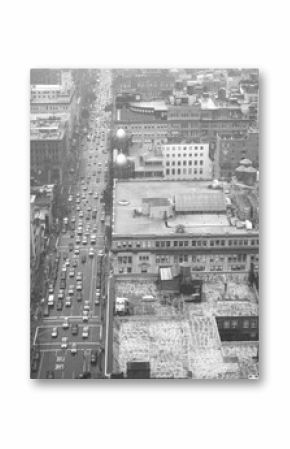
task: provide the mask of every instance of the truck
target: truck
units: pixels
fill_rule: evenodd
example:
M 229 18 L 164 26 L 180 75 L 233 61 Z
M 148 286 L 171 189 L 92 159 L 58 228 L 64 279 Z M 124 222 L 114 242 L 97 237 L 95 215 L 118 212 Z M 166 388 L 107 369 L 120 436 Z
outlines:
M 117 315 L 122 315 L 120 316 L 128 315 L 129 313 L 129 302 L 128 298 L 120 297 L 116 297 L 115 300 L 114 309 L 114 313 Z

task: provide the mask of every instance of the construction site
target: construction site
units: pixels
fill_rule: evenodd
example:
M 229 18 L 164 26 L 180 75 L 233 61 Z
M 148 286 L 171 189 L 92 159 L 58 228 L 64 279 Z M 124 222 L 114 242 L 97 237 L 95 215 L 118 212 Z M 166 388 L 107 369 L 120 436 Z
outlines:
M 258 314 L 258 295 L 245 281 L 238 278 L 225 280 L 223 276 L 218 276 L 203 283 L 200 301 L 193 303 L 190 295 L 171 293 L 160 290 L 157 283 L 149 279 L 115 279 L 115 298 L 125 299 L 128 306 L 128 313 L 121 315 L 115 313 L 114 320 L 113 343 L 113 373 L 122 373 L 126 377 L 128 364 L 135 362 L 146 362 L 150 367 L 150 378 L 209 379 L 239 379 L 258 378 L 258 338 L 251 338 L 255 333 L 251 332 L 240 338 L 246 328 L 257 326 Z M 220 329 L 221 324 L 225 329 L 225 336 L 228 327 L 232 327 L 231 341 L 222 341 Z

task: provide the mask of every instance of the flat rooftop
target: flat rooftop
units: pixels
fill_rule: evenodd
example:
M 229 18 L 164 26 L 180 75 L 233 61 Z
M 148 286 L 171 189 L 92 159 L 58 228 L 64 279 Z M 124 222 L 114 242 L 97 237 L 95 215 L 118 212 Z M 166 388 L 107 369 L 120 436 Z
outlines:
M 121 122 L 144 123 L 150 123 L 161 122 L 165 124 L 168 122 L 155 117 L 153 113 L 151 114 L 138 112 L 134 112 L 130 110 L 125 107 L 124 106 L 121 110 L 117 110 L 115 116 L 115 121 L 116 123 Z
M 65 133 L 65 121 L 58 119 L 45 119 L 37 118 L 36 120 L 32 119 L 30 121 L 30 140 L 63 140 Z
M 250 374 L 258 375 L 258 365 L 252 358 L 257 356 L 258 342 L 222 342 L 219 335 L 216 319 L 217 316 L 258 316 L 258 304 L 254 293 L 243 280 L 228 281 L 227 300 L 221 300 L 221 296 L 224 289 L 224 281 L 218 280 L 204 284 L 205 297 L 203 302 L 196 304 L 184 301 L 183 307 L 177 307 L 180 299 L 174 298 L 172 303 L 161 302 L 161 294 L 152 280 L 137 280 L 115 281 L 116 296 L 127 297 L 134 309 L 133 315 L 125 318 L 114 320 L 114 370 L 126 372 L 126 366 L 129 361 L 150 362 L 151 377 L 162 378 L 184 378 L 191 377 L 197 379 L 232 379 L 247 378 Z M 141 299 L 146 295 L 150 295 L 155 299 L 148 304 Z
M 173 201 L 176 196 L 184 194 L 202 195 L 206 192 L 207 195 L 213 194 L 217 193 L 207 188 L 209 182 L 197 181 L 145 181 L 139 181 L 117 182 L 115 189 L 113 237 L 121 236 L 148 235 L 164 236 L 174 234 L 177 225 L 183 225 L 185 228 L 185 233 L 194 235 L 215 234 L 247 234 L 246 229 L 238 229 L 230 225 L 225 213 L 188 213 L 177 215 L 168 219 L 168 226 L 166 226 L 163 219 L 159 218 L 153 218 L 143 215 L 133 216 L 134 210 L 141 209 L 145 198 L 164 198 Z M 130 204 L 119 204 L 124 200 Z

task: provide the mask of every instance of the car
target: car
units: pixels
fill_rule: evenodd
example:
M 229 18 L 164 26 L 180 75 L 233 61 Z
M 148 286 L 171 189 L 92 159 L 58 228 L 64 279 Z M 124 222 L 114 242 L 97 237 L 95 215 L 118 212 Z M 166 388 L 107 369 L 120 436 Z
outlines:
M 69 328 L 69 324 L 68 317 L 65 317 L 63 322 L 62 327 L 63 329 L 67 329 Z
M 64 298 L 64 294 L 63 290 L 60 290 L 58 294 L 58 299 L 61 300 Z
M 76 298 L 78 302 L 81 302 L 83 297 L 82 295 L 82 291 L 81 293 L 80 291 L 76 293 Z
M 71 334 L 74 336 L 78 335 L 79 327 L 77 323 L 73 323 L 71 327 Z
M 86 255 L 83 255 L 81 260 L 83 264 L 84 263 L 86 262 Z
M 71 304 L 71 298 L 70 297 L 66 297 L 65 302 L 65 306 L 67 307 L 71 307 L 72 302 Z
M 51 335 L 51 337 L 56 338 L 58 335 L 58 328 L 57 327 L 53 327 Z
M 81 240 L 79 236 L 77 236 L 76 239 L 76 243 L 79 244 L 81 243 Z M 82 234 L 82 230 L 79 229 L 79 230 Z
M 75 270 L 73 269 L 71 269 L 69 273 L 69 277 L 74 277 L 75 274 Z
M 61 347 L 62 349 L 66 349 L 68 345 L 68 338 L 66 337 L 62 337 L 61 343 Z
M 91 354 L 91 363 L 92 365 L 96 365 L 97 363 L 98 358 L 98 354 L 97 351 L 94 350 L 94 352 L 92 349 Z
M 79 217 L 82 218 L 83 216 L 83 211 L 80 211 L 79 213 Z
M 75 216 L 71 217 L 71 221 L 73 224 L 76 220 L 76 219 Z
M 103 256 L 105 254 L 104 251 L 105 250 L 99 250 L 98 253 L 99 256 Z
M 70 234 L 70 238 L 72 238 L 72 240 L 75 236 L 74 232 L 71 232 Z
M 95 301 L 95 305 L 99 305 L 100 303 L 100 295 L 97 295 L 96 293 Z
M 82 273 L 83 272 L 78 272 L 76 277 L 76 281 L 82 281 L 83 276 Z
M 53 294 L 49 294 L 48 299 L 48 306 L 53 306 L 54 302 L 54 296 Z
M 69 244 L 69 251 L 72 251 L 74 247 L 74 245 L 71 241 Z M 74 233 L 73 236 L 74 238 Z M 69 266 L 69 261 L 68 264 Z
M 80 251 L 79 248 L 75 248 L 74 253 L 75 255 L 79 255 Z
M 89 311 L 90 309 L 89 301 L 87 300 L 85 301 L 84 302 L 84 306 L 83 307 L 84 311 Z
M 88 338 L 89 334 L 89 327 L 87 326 L 85 326 L 83 327 L 82 338 Z
M 70 350 L 71 354 L 74 355 L 77 353 L 77 343 L 75 342 L 73 342 Z
M 61 311 L 63 308 L 63 301 L 59 299 L 57 302 L 57 311 Z
M 77 206 L 76 209 L 76 211 L 80 211 L 80 206 Z
M 82 318 L 84 322 L 87 322 L 89 318 L 89 312 L 87 311 L 83 311 L 83 317 Z
M 82 284 L 82 282 L 78 282 L 76 286 L 76 290 L 79 291 L 81 291 L 83 287 Z
M 94 249 L 92 248 L 90 248 L 89 255 L 89 257 L 93 258 L 94 256 Z
M 73 267 L 77 267 L 78 265 L 78 260 L 75 258 L 74 257 L 72 264 Z
M 82 242 L 83 245 L 86 245 L 87 243 L 87 238 L 85 237 L 83 237 Z

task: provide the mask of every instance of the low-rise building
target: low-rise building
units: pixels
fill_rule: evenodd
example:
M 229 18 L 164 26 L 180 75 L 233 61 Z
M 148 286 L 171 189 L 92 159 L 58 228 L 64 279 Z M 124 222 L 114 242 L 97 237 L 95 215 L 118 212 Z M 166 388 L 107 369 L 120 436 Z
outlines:
M 242 225 L 236 226 L 235 221 L 231 221 L 223 192 L 209 189 L 206 183 L 184 181 L 174 182 L 162 181 L 145 181 L 115 182 L 114 195 L 114 202 L 112 222 L 112 242 L 113 266 L 115 274 L 124 274 L 131 273 L 135 274 L 146 273 L 157 276 L 160 267 L 168 267 L 181 264 L 189 265 L 195 278 L 199 278 L 209 273 L 224 272 L 248 272 L 253 262 L 258 267 L 258 256 L 259 236 L 257 228 L 247 229 Z
M 167 108 L 165 104 L 160 102 L 140 102 L 136 103 L 131 103 L 129 107 L 124 107 L 115 111 L 115 118 L 114 123 L 115 129 L 123 128 L 128 136 L 131 138 L 133 144 L 139 144 L 146 148 L 151 148 L 155 144 L 159 144 L 166 143 L 167 139 L 167 127 L 166 114 Z
M 246 158 L 251 160 L 255 168 L 259 168 L 259 132 L 255 129 L 249 129 L 248 133 L 239 136 L 222 134 L 217 136 L 217 142 L 215 155 L 218 161 L 220 176 L 225 177 L 229 177 L 233 176 L 240 160 Z

